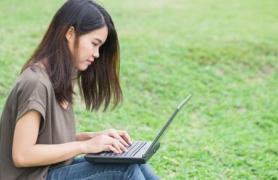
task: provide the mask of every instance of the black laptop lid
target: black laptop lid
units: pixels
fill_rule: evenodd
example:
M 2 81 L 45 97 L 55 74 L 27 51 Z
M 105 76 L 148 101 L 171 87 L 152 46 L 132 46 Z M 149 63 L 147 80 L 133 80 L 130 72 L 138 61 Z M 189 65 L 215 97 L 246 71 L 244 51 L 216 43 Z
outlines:
M 165 134 L 166 129 L 167 129 L 175 117 L 176 115 L 183 106 L 191 99 L 192 95 L 191 94 L 189 95 L 178 105 L 176 109 L 170 117 L 164 126 L 157 135 L 155 139 L 152 143 L 150 147 L 149 147 L 147 152 L 145 154 L 151 153 L 152 149 L 154 148 L 161 138 L 163 134 Z

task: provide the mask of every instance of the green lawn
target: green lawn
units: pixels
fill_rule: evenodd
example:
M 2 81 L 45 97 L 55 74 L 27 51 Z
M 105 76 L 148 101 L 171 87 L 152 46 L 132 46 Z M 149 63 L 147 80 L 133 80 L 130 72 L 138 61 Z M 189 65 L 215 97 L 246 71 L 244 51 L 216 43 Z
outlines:
M 133 139 L 152 139 L 178 104 L 187 94 L 192 93 L 193 97 L 187 107 L 180 112 L 161 143 L 161 147 L 157 154 L 151 159 L 150 163 L 162 179 L 278 179 L 278 53 L 278 10 L 278 0 L 257 1 L 253 0 L 236 0 L 232 1 L 210 0 L 160 0 L 152 1 L 144 0 L 138 1 L 124 0 L 120 1 L 104 0 L 101 2 L 111 13 L 119 33 L 121 49 L 121 81 L 124 94 L 124 103 L 114 111 L 93 113 L 84 111 L 84 107 L 76 98 L 75 109 L 78 125 L 78 131 L 95 131 L 113 127 L 120 129 L 126 129 L 131 135 Z M 27 0 L 0 0 L 0 110 L 2 109 L 7 95 L 19 72 L 21 67 L 31 54 L 43 35 L 53 15 L 64 1 L 52 0 L 31 1 Z

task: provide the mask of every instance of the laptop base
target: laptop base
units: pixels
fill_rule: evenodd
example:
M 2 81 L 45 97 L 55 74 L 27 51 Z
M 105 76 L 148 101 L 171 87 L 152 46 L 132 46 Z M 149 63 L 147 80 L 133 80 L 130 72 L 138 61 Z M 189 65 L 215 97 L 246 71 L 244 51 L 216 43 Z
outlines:
M 159 147 L 160 145 L 159 143 L 155 146 L 151 152 L 152 153 L 146 154 L 146 153 L 150 146 L 152 142 L 137 141 L 137 142 L 146 144 L 141 148 L 141 149 L 132 156 L 125 156 L 122 154 L 116 154 L 111 152 L 91 153 L 86 154 L 85 157 L 86 160 L 92 163 L 115 163 L 134 164 L 143 164 L 147 162 L 156 151 Z M 135 142 L 132 143 L 136 143 L 136 140 Z

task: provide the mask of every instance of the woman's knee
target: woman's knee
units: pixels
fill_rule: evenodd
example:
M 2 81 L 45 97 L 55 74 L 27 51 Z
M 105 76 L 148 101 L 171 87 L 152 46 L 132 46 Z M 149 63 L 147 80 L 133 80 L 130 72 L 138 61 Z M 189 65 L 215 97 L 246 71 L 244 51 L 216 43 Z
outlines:
M 155 173 L 151 166 L 149 164 L 145 163 L 146 164 L 140 164 L 139 167 L 141 169 L 143 176 L 144 174 L 145 179 L 151 180 L 155 180 L 159 179 L 159 178 Z
M 130 164 L 132 165 L 128 165 L 126 172 L 125 171 L 124 175 L 125 178 L 123 179 L 134 180 L 145 180 L 145 177 L 141 170 L 140 166 L 137 164 Z

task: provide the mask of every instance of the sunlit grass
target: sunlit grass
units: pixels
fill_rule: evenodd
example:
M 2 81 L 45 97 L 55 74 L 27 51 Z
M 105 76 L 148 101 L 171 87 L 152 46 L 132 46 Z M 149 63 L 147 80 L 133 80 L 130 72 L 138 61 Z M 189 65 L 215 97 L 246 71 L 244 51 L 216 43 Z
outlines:
M 112 127 L 120 129 L 126 129 L 134 139 L 143 139 L 152 140 L 157 132 L 168 118 L 179 102 L 189 93 L 193 94 L 192 100 L 178 115 L 162 141 L 160 149 L 150 162 L 158 174 L 163 179 L 278 179 L 278 87 L 277 83 L 278 77 L 278 45 L 277 2 L 273 0 L 258 2 L 250 0 L 242 1 L 222 1 L 218 0 L 198 1 L 181 0 L 137 1 L 120 1 L 105 0 L 101 2 L 111 13 L 119 33 L 121 48 L 121 81 L 125 99 L 122 105 L 114 111 L 93 113 L 85 112 L 78 98 L 75 104 L 76 118 L 78 122 L 78 131 L 94 131 Z M 0 106 L 2 110 L 6 98 L 23 64 L 30 55 L 42 37 L 54 13 L 61 4 L 61 1 L 15 1 L 1 0 L 0 5 Z

